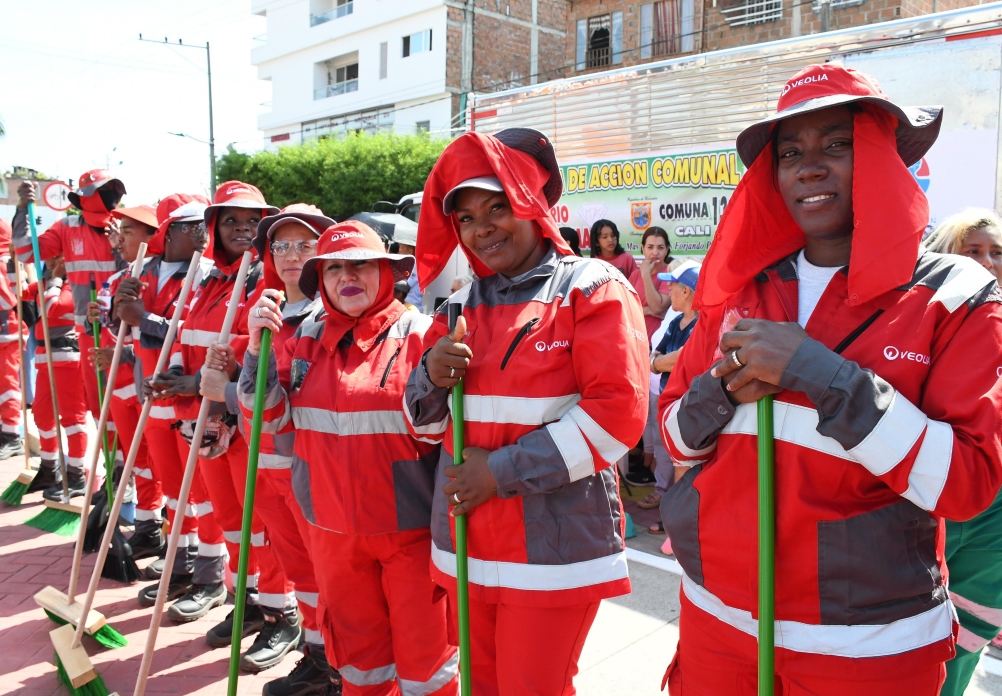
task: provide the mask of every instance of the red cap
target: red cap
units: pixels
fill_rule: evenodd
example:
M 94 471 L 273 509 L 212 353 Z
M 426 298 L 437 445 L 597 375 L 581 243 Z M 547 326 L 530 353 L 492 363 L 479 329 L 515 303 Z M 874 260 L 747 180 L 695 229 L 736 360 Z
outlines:
M 147 252 L 148 256 L 164 254 L 164 247 L 166 231 L 171 221 L 171 212 L 191 202 L 209 203 L 205 196 L 176 193 L 163 198 L 159 203 L 156 210 L 156 216 L 158 224 L 157 233 L 149 243 Z M 212 241 L 210 236 L 209 243 Z M 206 256 L 209 250 L 207 248 Z
M 135 206 L 137 207 L 118 208 L 111 211 L 111 216 L 119 220 L 125 217 L 129 218 L 155 229 L 159 226 L 157 212 L 152 206 L 147 205 Z
M 317 255 L 305 261 L 299 283 L 300 288 L 307 297 L 314 297 L 319 287 L 319 272 L 316 266 L 322 261 L 328 259 L 359 260 L 384 259 L 390 261 L 395 280 L 406 279 L 413 269 L 415 261 L 413 256 L 387 253 L 379 235 L 367 225 L 357 220 L 349 220 L 329 227 L 318 240 Z

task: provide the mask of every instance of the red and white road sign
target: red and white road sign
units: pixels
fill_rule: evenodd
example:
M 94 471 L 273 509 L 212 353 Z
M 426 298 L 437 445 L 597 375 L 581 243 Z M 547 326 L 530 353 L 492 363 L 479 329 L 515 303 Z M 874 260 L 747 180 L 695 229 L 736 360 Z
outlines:
M 68 196 L 71 191 L 70 187 L 66 184 L 60 181 L 56 181 L 48 184 L 44 189 L 42 193 L 42 202 L 51 209 L 58 211 L 65 211 L 71 207 L 71 203 Z

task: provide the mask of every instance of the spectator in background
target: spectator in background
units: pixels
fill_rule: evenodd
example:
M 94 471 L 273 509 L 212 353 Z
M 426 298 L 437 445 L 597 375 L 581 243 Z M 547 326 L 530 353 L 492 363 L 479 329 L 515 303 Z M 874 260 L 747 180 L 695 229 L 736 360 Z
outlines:
M 924 245 L 932 252 L 968 256 L 988 270 L 1002 283 L 1002 220 L 994 211 L 976 208 L 969 208 L 948 218 L 925 240 Z
M 417 227 L 412 228 L 398 225 L 394 229 L 393 241 L 397 246 L 397 253 L 401 255 L 411 255 L 415 253 L 417 238 Z M 412 273 L 406 280 L 409 290 L 403 303 L 420 311 L 423 299 L 422 293 L 418 284 L 417 273 Z
M 620 242 L 620 234 L 616 224 L 609 220 L 601 219 L 593 224 L 590 232 L 591 248 L 591 257 L 603 260 L 617 268 L 638 291 L 642 283 L 639 269 L 633 256 L 625 251 Z
M 473 282 L 474 278 L 470 273 L 465 275 L 459 276 L 454 279 L 450 291 L 454 293 Z
M 660 326 L 667 310 L 671 304 L 669 293 L 670 287 L 667 282 L 660 280 L 656 276 L 664 273 L 667 269 L 666 261 L 670 261 L 669 255 L 671 248 L 667 232 L 661 227 L 652 226 L 645 231 L 642 237 L 641 247 L 644 258 L 639 267 L 640 283 L 637 289 L 644 315 L 649 341 Z
M 950 575 L 950 596 L 956 608 L 961 627 L 957 640 L 956 656 L 946 663 L 947 674 L 941 696 L 961 696 L 968 686 L 982 651 L 993 638 L 996 646 L 1002 647 L 1002 557 L 1002 494 L 987 510 L 965 522 L 946 521 L 946 560 Z M 985 209 L 970 208 L 945 220 L 923 244 L 931 251 L 970 257 L 1002 281 L 1002 221 L 995 212 Z
M 407 301 L 407 297 L 410 291 L 410 286 L 407 280 L 402 280 L 394 282 L 394 298 L 403 304 L 408 311 L 415 311 L 420 312 L 419 308 Z
M 558 229 L 563 238 L 568 244 L 575 255 L 582 256 L 580 249 L 580 238 L 578 232 L 573 228 L 565 226 Z

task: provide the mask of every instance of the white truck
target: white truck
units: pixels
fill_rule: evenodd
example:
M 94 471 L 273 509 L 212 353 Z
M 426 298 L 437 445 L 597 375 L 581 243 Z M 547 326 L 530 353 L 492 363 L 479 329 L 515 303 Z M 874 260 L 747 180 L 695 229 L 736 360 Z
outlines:
M 728 198 L 744 169 L 733 147 L 740 129 L 773 112 L 786 81 L 807 64 L 836 61 L 874 75 L 890 98 L 903 105 L 945 105 L 944 123 L 938 142 L 912 170 L 931 202 L 931 225 L 968 206 L 1002 209 L 1002 171 L 999 167 L 1000 103 L 1002 99 L 1002 2 L 954 11 L 638 65 L 494 93 L 471 95 L 467 122 L 474 131 L 492 133 L 511 126 L 531 127 L 546 133 L 554 143 L 564 178 L 564 196 L 552 212 L 558 223 L 579 229 L 583 250 L 588 248 L 589 228 L 598 219 L 607 218 L 618 224 L 624 248 L 638 254 L 641 233 L 652 224 L 668 230 L 674 255 L 704 256 Z

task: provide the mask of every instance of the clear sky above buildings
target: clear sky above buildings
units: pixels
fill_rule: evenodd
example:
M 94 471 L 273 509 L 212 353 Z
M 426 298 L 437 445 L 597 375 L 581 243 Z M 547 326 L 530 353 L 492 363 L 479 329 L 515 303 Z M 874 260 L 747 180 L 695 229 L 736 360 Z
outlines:
M 198 44 L 211 43 L 216 154 L 220 156 L 231 142 L 238 150 L 257 149 L 262 145 L 256 123 L 258 112 L 269 110 L 270 83 L 258 80 L 249 59 L 255 37 L 265 33 L 265 20 L 250 13 L 250 0 L 98 0 L 83 3 L 60 0 L 21 2 L 4 0 L 0 9 L 0 65 L 4 66 L 3 86 L 0 90 L 0 115 L 7 133 L 0 141 L 0 172 L 15 165 L 32 168 L 65 180 L 107 163 L 128 189 L 126 204 L 151 203 L 174 191 L 203 192 L 209 187 L 208 145 L 168 134 L 177 131 L 208 141 L 207 92 L 204 51 L 139 42 L 139 32 L 146 38 Z

